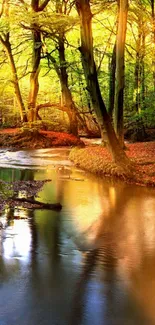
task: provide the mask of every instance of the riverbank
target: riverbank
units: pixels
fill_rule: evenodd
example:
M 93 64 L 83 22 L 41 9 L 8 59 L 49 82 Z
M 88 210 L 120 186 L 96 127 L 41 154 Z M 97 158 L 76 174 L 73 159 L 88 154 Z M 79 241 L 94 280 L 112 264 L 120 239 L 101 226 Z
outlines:
M 155 141 L 132 143 L 126 143 L 126 153 L 133 163 L 134 169 L 132 177 L 128 177 L 123 171 L 121 167 L 116 165 L 112 160 L 111 156 L 107 149 L 100 145 L 99 141 L 98 139 L 98 144 L 91 144 L 91 140 L 85 139 L 83 141 L 77 137 L 67 133 L 48 131 L 41 130 L 36 132 L 36 133 L 29 130 L 24 132 L 20 129 L 6 129 L 0 130 L 0 147 L 9 149 L 11 151 L 22 149 L 33 149 L 57 147 L 64 147 L 62 146 L 75 147 L 71 151 L 69 157 L 74 163 L 76 165 L 82 169 L 102 176 L 106 176 L 121 179 L 128 182 L 145 186 L 155 186 Z
M 116 178 L 122 179 L 130 183 L 135 183 L 139 185 L 146 186 L 155 186 L 155 142 L 146 142 L 138 143 L 126 144 L 126 155 L 130 158 L 134 165 L 133 178 L 126 177 L 126 175 L 122 174 L 122 170 L 113 162 L 110 154 L 107 149 L 99 145 L 90 145 L 83 148 L 75 148 L 71 150 L 69 158 L 73 161 L 75 165 L 87 171 L 97 174 L 101 176 L 108 176 Z
M 39 130 L 24 129 L 24 130 L 16 128 L 17 129 L 6 129 L 0 130 L 0 147 L 3 148 L 10 148 L 10 150 L 15 149 L 35 149 L 65 146 L 83 146 L 84 144 L 82 140 L 78 137 L 74 136 L 74 135 L 63 132 L 55 132 L 51 131 Z

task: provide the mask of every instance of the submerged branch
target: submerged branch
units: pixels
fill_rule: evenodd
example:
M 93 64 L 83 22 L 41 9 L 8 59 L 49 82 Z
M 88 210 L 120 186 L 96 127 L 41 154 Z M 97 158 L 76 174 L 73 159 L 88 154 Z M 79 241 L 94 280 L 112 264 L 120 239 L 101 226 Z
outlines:
M 8 200 L 15 201 L 23 203 L 27 203 L 33 205 L 35 205 L 35 207 L 33 208 L 38 209 L 36 208 L 43 209 L 60 210 L 62 209 L 62 205 L 59 203 L 46 203 L 38 201 L 33 199 L 23 198 L 9 197 Z

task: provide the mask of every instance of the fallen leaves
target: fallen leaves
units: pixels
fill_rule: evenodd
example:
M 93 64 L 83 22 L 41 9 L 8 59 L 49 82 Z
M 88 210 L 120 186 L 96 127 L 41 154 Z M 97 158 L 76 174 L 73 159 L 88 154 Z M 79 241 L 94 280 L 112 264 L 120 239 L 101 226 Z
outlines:
M 25 149 L 46 148 L 64 146 L 81 146 L 85 144 L 77 137 L 71 134 L 66 133 L 62 132 L 44 131 L 43 130 L 32 132 L 33 130 L 22 131 L 19 129 L 15 129 L 16 131 L 12 131 L 11 133 L 9 128 L 8 132 L 4 130 L 0 132 L 0 146 L 4 148 L 5 147 L 9 147 L 19 149 Z
M 124 179 L 122 172 L 118 166 L 112 162 L 111 156 L 109 152 L 106 148 L 99 145 L 91 145 L 81 149 L 76 149 L 76 148 L 72 150 L 70 155 L 70 159 L 74 161 L 75 164 L 82 168 L 94 173 L 107 176 L 115 176 L 119 178 Z M 126 152 L 127 156 L 131 159 L 134 165 L 133 179 L 129 181 L 140 185 L 155 186 L 155 142 L 141 142 L 143 143 L 137 142 L 139 143 L 126 144 Z

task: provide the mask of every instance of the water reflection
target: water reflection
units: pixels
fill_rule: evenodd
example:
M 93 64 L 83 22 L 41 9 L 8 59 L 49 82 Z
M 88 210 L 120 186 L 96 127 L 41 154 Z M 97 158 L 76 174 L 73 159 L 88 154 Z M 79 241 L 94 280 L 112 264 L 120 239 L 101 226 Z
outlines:
M 155 314 L 151 306 L 154 306 L 154 298 L 152 303 L 153 289 L 151 294 L 145 295 L 145 287 L 152 287 L 152 280 L 148 275 L 146 280 L 142 275 L 143 282 L 140 279 L 145 265 L 145 271 L 148 271 L 145 264 L 143 264 L 144 256 L 150 254 L 150 251 L 144 249 L 143 223 L 146 217 L 144 208 L 143 210 L 144 198 L 143 194 L 149 194 L 147 190 L 141 191 L 141 189 L 128 187 L 124 185 L 119 187 L 109 187 L 109 205 L 106 210 L 103 204 L 103 212 L 98 220 L 88 230 L 96 233 L 93 239 L 94 247 L 90 253 L 86 253 L 83 264 L 84 264 L 77 286 L 76 293 L 74 299 L 72 318 L 71 324 L 81 324 L 81 319 L 85 319 L 85 314 L 89 315 L 89 321 L 95 324 L 102 324 L 103 320 L 107 324 L 155 324 Z M 99 280 L 100 286 L 97 290 L 98 294 L 98 289 L 103 290 L 101 296 L 97 295 L 97 309 L 99 309 L 97 320 L 94 317 L 93 309 L 96 304 L 95 298 L 92 298 L 92 292 L 96 291 L 96 285 Z M 155 203 L 154 191 L 149 199 L 153 203 L 152 208 Z M 140 284 L 135 280 L 133 283 L 133 273 L 138 277 Z M 151 216 L 153 211 L 149 208 L 146 214 Z M 151 233 L 154 226 L 154 220 L 151 221 Z M 155 249 L 155 242 L 149 237 L 152 244 Z M 104 189 L 100 187 L 102 198 Z M 137 285 L 141 287 L 142 292 L 139 292 Z M 139 297 L 135 295 L 135 291 L 139 293 Z M 90 233 L 88 239 L 90 240 Z
M 48 179 L 53 180 L 45 184 L 39 195 L 39 199 L 48 202 L 61 202 L 63 206 L 62 212 L 19 209 L 8 210 L 0 217 L 5 226 L 0 232 L 1 245 L 0 256 L 0 323 L 7 325 L 47 324 L 104 325 L 142 324 L 147 325 L 155 324 L 155 313 L 154 309 L 155 299 L 154 293 L 155 275 L 155 190 L 135 187 L 123 184 L 102 181 L 94 177 L 87 175 L 72 167 L 71 172 L 71 177 L 65 174 L 65 169 L 58 168 L 51 170 L 36 170 L 31 173 L 27 172 L 15 174 L 17 178 L 29 179 L 32 175 L 35 180 Z

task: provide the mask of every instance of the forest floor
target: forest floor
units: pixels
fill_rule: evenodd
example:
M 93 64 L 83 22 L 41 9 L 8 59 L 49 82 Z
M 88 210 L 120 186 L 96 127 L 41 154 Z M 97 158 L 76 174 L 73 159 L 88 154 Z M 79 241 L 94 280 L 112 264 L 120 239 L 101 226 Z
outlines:
M 143 186 L 155 186 L 155 141 L 151 141 L 149 142 L 126 143 L 126 155 L 129 157 L 133 164 L 133 173 L 132 177 L 128 177 L 127 175 L 123 174 L 122 170 L 113 161 L 112 163 L 112 158 L 109 152 L 105 147 L 98 145 L 88 145 L 84 148 L 76 148 L 72 149 L 70 155 L 70 159 L 78 166 L 83 169 L 94 173 L 99 175 L 115 177 L 121 179 L 128 182 L 128 183 L 132 183 Z
M 134 166 L 133 178 L 126 178 L 116 164 L 112 162 L 111 156 L 107 149 L 101 145 L 97 145 L 87 144 L 84 148 L 84 143 L 78 138 L 72 135 L 65 133 L 58 132 L 46 131 L 41 130 L 35 134 L 28 132 L 21 133 L 19 129 L 4 129 L 0 131 L 0 148 L 10 148 L 10 150 L 19 149 L 26 149 L 45 148 L 61 146 L 68 146 L 72 147 L 77 146 L 83 148 L 72 148 L 70 155 L 70 159 L 77 165 L 81 168 L 94 173 L 101 175 L 115 177 L 122 179 L 131 183 L 134 183 L 145 186 L 155 186 L 155 141 L 145 142 L 130 143 L 126 143 L 126 154 L 131 160 Z
M 66 133 L 61 132 L 45 131 L 42 130 L 33 132 L 29 129 L 22 131 L 20 130 L 22 129 L 15 128 L 13 129 L 9 128 L 7 129 L 1 129 L 0 132 L 0 147 L 13 149 L 25 149 L 29 148 L 30 149 L 47 148 L 51 147 L 68 146 L 81 146 L 85 144 L 77 137 L 73 135 Z

